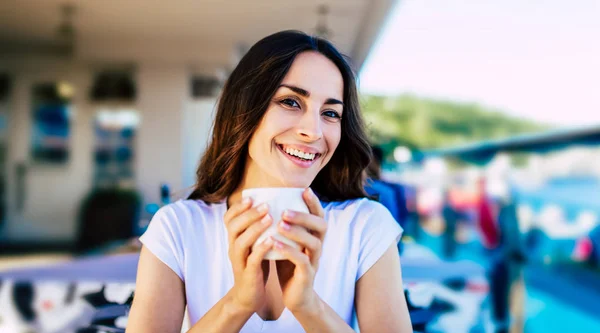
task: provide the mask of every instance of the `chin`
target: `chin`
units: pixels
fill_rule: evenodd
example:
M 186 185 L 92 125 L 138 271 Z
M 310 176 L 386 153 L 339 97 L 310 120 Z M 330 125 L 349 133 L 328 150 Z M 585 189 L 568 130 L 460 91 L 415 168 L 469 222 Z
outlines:
M 284 187 L 303 188 L 309 187 L 314 179 L 314 177 L 310 178 L 311 177 L 297 177 L 299 176 L 293 177 L 287 177 L 286 179 L 282 179 L 281 182 L 284 186 Z

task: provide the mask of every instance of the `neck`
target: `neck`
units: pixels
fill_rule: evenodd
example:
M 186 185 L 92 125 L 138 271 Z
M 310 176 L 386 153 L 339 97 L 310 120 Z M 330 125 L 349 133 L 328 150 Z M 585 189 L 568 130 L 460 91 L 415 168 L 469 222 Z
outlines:
M 243 187 L 239 186 L 227 199 L 227 206 L 228 208 L 232 206 L 234 204 L 241 202 L 242 198 L 242 193 Z

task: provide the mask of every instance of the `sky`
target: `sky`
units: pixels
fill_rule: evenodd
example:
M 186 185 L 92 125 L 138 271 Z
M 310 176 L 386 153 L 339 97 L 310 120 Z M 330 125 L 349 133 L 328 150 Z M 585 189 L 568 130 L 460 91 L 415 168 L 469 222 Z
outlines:
M 360 88 L 363 93 L 383 95 L 410 93 L 426 97 L 476 103 L 504 111 L 508 114 L 549 124 L 570 127 L 600 125 L 600 0 L 400 0 L 390 13 L 359 75 Z

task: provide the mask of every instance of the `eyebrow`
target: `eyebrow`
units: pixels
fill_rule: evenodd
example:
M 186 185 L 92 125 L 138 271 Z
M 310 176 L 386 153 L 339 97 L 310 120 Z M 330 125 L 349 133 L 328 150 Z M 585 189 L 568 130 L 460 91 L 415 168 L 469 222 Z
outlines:
M 311 93 L 306 90 L 296 86 L 284 84 L 282 84 L 278 87 L 284 87 L 289 89 L 302 96 L 309 98 Z M 339 104 L 343 106 L 344 104 L 343 102 L 337 99 L 332 98 L 328 98 L 325 102 L 324 104 Z

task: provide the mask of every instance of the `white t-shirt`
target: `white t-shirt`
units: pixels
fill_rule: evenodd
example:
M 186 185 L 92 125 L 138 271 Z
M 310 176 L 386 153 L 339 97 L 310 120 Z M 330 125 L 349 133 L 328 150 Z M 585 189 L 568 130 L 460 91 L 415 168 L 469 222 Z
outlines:
M 232 267 L 228 257 L 228 237 L 223 218 L 227 208 L 226 203 L 208 204 L 198 200 L 181 200 L 161 208 L 153 218 L 147 230 L 140 239 L 144 246 L 177 274 L 184 281 L 190 327 L 200 319 L 232 288 L 234 281 Z M 366 199 L 358 199 L 342 202 L 324 203 L 325 219 L 328 224 L 318 271 L 315 277 L 314 288 L 318 295 L 344 320 L 351 326 L 356 324 L 354 302 L 356 282 L 383 254 L 392 244 L 396 244 L 401 236 L 402 230 L 386 208 L 377 202 Z M 305 332 L 288 308 L 282 314 L 276 321 L 264 321 L 255 313 L 242 328 L 241 333 L 264 332 Z

